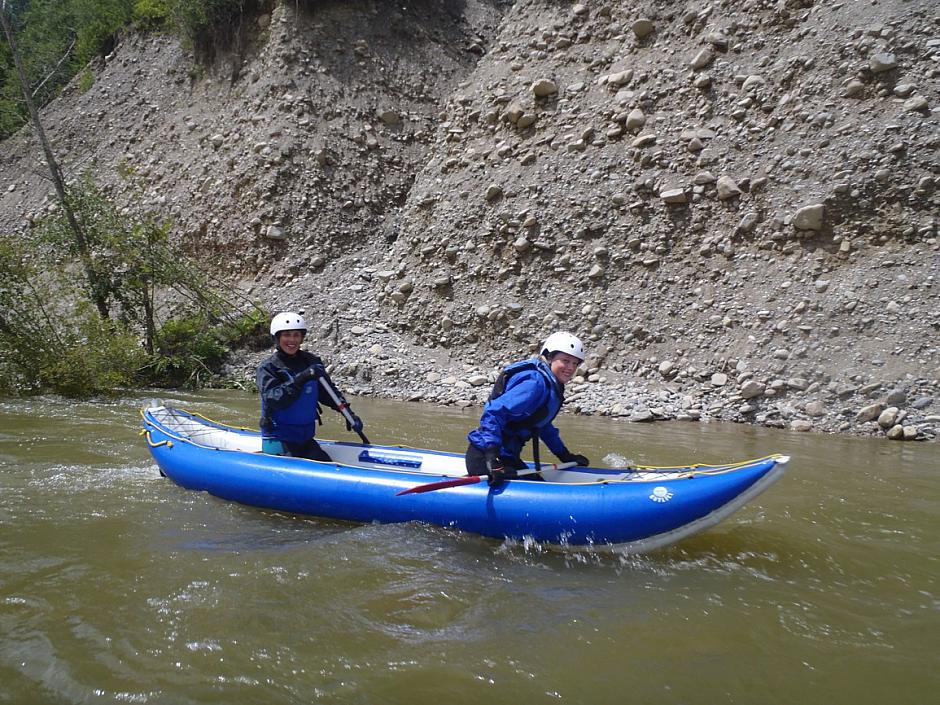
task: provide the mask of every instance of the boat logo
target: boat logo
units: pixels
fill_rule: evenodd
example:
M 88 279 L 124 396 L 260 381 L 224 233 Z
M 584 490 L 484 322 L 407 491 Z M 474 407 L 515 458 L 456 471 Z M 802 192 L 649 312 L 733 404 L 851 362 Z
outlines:
M 673 493 L 663 486 L 659 486 L 654 488 L 652 492 L 649 496 L 649 499 L 659 503 L 663 503 L 668 501 L 673 498 Z

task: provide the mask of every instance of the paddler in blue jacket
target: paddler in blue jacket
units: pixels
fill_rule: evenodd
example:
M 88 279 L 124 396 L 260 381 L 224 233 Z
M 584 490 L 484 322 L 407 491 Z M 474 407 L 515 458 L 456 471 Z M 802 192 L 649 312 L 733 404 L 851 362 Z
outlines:
M 466 464 L 469 475 L 488 475 L 491 485 L 516 476 L 518 471 L 527 467 L 520 457 L 525 444 L 534 437 L 540 438 L 561 461 L 586 466 L 590 463 L 585 456 L 571 453 L 562 441 L 558 430 L 552 423 L 564 401 L 564 385 L 570 381 L 585 357 L 582 342 L 575 336 L 566 332 L 555 332 L 546 339 L 539 358 L 520 361 L 505 368 L 500 375 L 486 404 L 478 428 L 468 434 L 469 445 L 466 454 Z M 537 440 L 534 448 L 535 458 L 538 463 Z
M 257 370 L 256 379 L 261 398 L 261 414 L 262 452 L 330 462 L 331 458 L 319 445 L 314 438 L 318 417 L 318 402 L 342 413 L 348 413 L 347 428 L 361 434 L 363 425 L 359 417 L 352 413 L 341 394 L 333 388 L 340 403 L 335 402 L 330 394 L 320 394 L 321 379 L 332 386 L 321 358 L 300 348 L 307 331 L 307 325 L 301 314 L 283 311 L 273 318 L 269 331 L 275 340 L 276 352 L 264 361 Z

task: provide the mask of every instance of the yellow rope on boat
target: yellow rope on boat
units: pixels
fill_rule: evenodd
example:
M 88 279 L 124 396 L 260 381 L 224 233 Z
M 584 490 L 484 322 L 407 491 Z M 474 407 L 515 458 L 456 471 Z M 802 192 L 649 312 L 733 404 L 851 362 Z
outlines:
M 173 447 L 173 442 L 169 440 L 165 440 L 160 442 L 152 442 L 151 432 L 148 430 L 142 430 L 139 434 L 145 436 L 147 442 L 150 447 L 159 447 L 165 445 L 169 448 Z
M 235 426 L 216 421 L 197 412 L 185 411 L 178 409 L 171 409 L 165 406 L 170 412 L 176 411 L 185 414 L 186 416 L 197 417 L 223 428 L 251 432 L 257 432 L 258 429 Z M 146 423 L 146 408 L 140 408 L 139 413 Z
M 690 472 L 694 472 L 698 471 L 698 474 L 722 474 L 746 466 L 769 460 L 777 460 L 785 456 L 781 454 L 773 454 L 749 460 L 740 461 L 729 464 L 722 464 L 718 465 L 705 463 L 698 463 L 686 466 Z M 672 469 L 676 469 L 676 466 L 637 466 L 636 471 L 648 471 L 653 472 Z M 707 468 L 710 470 L 699 470 L 702 468 Z
M 238 430 L 242 431 L 257 432 L 258 429 L 235 426 L 216 421 L 210 418 L 196 412 L 186 412 L 189 416 L 197 417 L 205 420 L 220 427 Z

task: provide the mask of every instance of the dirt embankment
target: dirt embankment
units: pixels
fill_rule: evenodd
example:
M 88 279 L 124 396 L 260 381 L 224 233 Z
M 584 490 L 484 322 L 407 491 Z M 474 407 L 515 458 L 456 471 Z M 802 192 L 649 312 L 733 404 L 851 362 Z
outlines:
M 95 71 L 95 85 L 84 94 L 68 92 L 43 115 L 70 174 L 91 168 L 119 202 L 173 219 L 178 237 L 271 308 L 301 308 L 313 325 L 312 341 L 352 391 L 445 403 L 479 404 L 500 365 L 529 352 L 551 331 L 565 328 L 583 337 L 592 355 L 568 393 L 570 409 L 635 419 L 723 419 L 812 430 L 935 439 L 940 428 L 940 248 L 937 229 L 940 210 L 940 12 L 929 0 L 824 3 L 800 0 L 689 3 L 427 2 L 318 3 L 300 13 L 290 1 L 255 19 L 247 51 L 199 69 L 179 46 L 162 38 L 129 37 Z M 0 226 L 12 235 L 42 217 L 51 199 L 28 133 L 6 141 L 0 159 Z M 249 376 L 256 356 L 248 354 L 231 371 Z

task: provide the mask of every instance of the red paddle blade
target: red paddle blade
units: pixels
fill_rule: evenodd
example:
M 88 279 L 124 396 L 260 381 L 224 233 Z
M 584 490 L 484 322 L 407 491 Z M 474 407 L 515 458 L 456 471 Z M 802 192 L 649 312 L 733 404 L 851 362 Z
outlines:
M 469 476 L 419 485 L 396 493 L 396 496 L 399 496 L 414 493 L 423 493 L 446 488 L 471 484 L 479 482 L 487 477 L 485 474 L 481 476 Z

